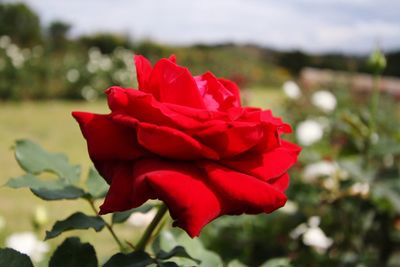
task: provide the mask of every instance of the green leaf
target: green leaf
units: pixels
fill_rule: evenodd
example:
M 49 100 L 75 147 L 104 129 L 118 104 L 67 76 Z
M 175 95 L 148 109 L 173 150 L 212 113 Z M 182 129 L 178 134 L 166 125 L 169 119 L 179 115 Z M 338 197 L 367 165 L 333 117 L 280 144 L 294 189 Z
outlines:
M 66 186 L 59 189 L 40 188 L 36 189 L 31 189 L 31 190 L 35 195 L 44 200 L 53 200 L 72 199 L 76 199 L 82 197 L 84 197 L 86 194 L 83 190 L 74 186 Z
M 25 254 L 23 254 L 13 249 L 9 248 L 1 248 L 0 251 L 0 267 L 33 267 L 33 265 L 29 257 Z
M 86 179 L 86 184 L 88 191 L 95 199 L 100 198 L 104 198 L 109 188 L 109 186 L 104 179 L 99 174 L 94 168 L 90 168 L 87 180 Z
M 9 179 L 7 183 L 5 185 L 12 188 L 17 188 L 28 187 L 32 189 L 46 188 L 49 189 L 61 188 L 63 185 L 59 181 L 51 180 L 46 181 L 39 178 L 33 175 L 28 173 L 28 174 L 18 177 Z
M 70 237 L 65 240 L 56 250 L 51 258 L 49 263 L 49 267 L 77 267 L 75 266 L 84 267 L 98 267 L 98 262 L 96 253 L 92 245 L 88 243 L 81 243 L 79 237 Z
M 176 230 L 174 234 L 170 231 L 162 231 L 159 235 L 159 240 L 155 240 L 157 244 L 153 244 L 153 248 L 156 252 L 159 248 L 161 250 L 168 251 L 173 250 L 173 248 L 180 245 L 184 247 L 188 254 L 197 259 L 201 260 L 201 263 L 197 265 L 200 267 L 207 267 L 211 266 L 216 267 L 220 267 L 224 266 L 222 261 L 220 257 L 215 253 L 205 249 L 203 245 L 199 239 L 192 239 L 186 234 L 182 231 Z M 173 260 L 180 266 L 193 266 L 193 262 L 191 259 L 183 258 L 177 258 Z
M 135 251 L 135 252 L 128 254 L 119 253 L 112 256 L 103 266 L 104 267 L 142 267 L 147 266 L 154 263 L 154 260 L 146 253 L 142 251 Z
M 168 252 L 161 250 L 157 253 L 156 258 L 161 259 L 163 260 L 172 258 L 173 257 L 178 257 L 190 259 L 199 264 L 201 263 L 201 261 L 190 256 L 187 252 L 184 247 L 180 246 L 177 246 Z
M 97 232 L 103 229 L 106 224 L 102 218 L 98 216 L 90 216 L 86 215 L 81 212 L 76 212 L 64 220 L 56 222 L 53 227 L 51 231 L 46 231 L 46 235 L 45 240 L 47 240 L 55 237 L 66 231 L 72 230 L 93 228 Z
M 39 174 L 43 172 L 50 172 L 54 173 L 69 183 L 74 184 L 78 184 L 80 177 L 80 166 L 76 165 L 70 165 L 67 158 L 64 154 L 50 153 L 44 150 L 38 145 L 28 140 L 17 140 L 15 148 L 15 155 L 17 160 L 19 164 L 23 169 L 29 173 L 35 174 Z
M 157 265 L 157 267 L 179 267 L 179 265 L 177 263 L 173 262 L 159 262 Z
M 136 208 L 121 212 L 116 212 L 112 214 L 112 222 L 113 224 L 118 223 L 122 223 L 126 221 L 130 216 L 132 213 L 136 212 L 145 213 L 151 210 L 154 206 L 150 204 L 145 204 L 141 206 L 137 208 Z
M 262 265 L 259 267 L 292 267 L 291 263 L 290 265 L 290 260 L 286 258 L 275 258 L 267 261 Z

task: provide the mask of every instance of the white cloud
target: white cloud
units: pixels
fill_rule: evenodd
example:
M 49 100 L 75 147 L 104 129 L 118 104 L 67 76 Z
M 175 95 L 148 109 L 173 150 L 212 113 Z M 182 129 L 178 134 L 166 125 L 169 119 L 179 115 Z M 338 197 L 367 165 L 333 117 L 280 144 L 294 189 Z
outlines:
M 370 51 L 378 40 L 382 49 L 391 49 L 400 47 L 400 19 L 395 11 L 400 9 L 400 2 L 393 0 L 355 0 L 351 1 L 341 0 L 291 0 L 283 1 L 261 0 L 195 0 L 191 1 L 177 0 L 117 0 L 113 1 L 103 0 L 88 0 L 84 1 L 72 0 L 63 2 L 48 0 L 25 0 L 30 4 L 41 14 L 45 23 L 58 18 L 73 24 L 73 35 L 85 34 L 96 31 L 116 31 L 130 34 L 135 38 L 151 38 L 163 42 L 183 44 L 198 42 L 209 43 L 233 41 L 242 43 L 253 42 L 262 45 L 285 49 L 303 49 L 314 52 L 331 51 L 361 52 L 366 53 Z

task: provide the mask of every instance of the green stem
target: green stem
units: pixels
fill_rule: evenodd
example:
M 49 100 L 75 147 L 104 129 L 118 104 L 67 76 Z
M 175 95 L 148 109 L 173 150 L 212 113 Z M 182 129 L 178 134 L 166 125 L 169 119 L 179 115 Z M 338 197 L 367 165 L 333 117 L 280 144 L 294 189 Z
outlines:
M 120 249 L 120 251 L 124 252 L 126 250 L 122 243 L 117 236 L 113 229 L 111 225 L 105 221 L 104 222 L 106 227 L 118 245 Z M 89 199 L 88 201 L 92 209 L 96 215 L 96 216 L 101 217 L 98 214 L 98 212 L 94 204 L 93 200 Z
M 159 208 L 157 213 L 156 215 L 150 224 L 146 229 L 141 238 L 136 246 L 136 250 L 140 250 L 144 251 L 148 243 L 152 236 L 153 231 L 155 230 L 163 218 L 167 211 L 167 208 L 165 204 L 162 204 Z

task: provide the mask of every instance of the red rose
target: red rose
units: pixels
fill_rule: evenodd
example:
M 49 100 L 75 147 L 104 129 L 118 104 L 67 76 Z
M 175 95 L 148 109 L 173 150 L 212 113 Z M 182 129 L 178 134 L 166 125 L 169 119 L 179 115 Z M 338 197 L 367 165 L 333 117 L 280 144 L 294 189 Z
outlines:
M 192 76 L 188 70 L 175 63 L 175 57 L 160 60 L 152 67 L 148 60 L 141 56 L 136 56 L 135 59 L 139 90 L 111 86 L 106 92 L 111 113 L 105 115 L 80 112 L 73 112 L 73 116 L 79 123 L 83 134 L 87 141 L 89 154 L 97 169 L 111 186 L 101 209 L 101 214 L 125 210 L 137 207 L 150 199 L 160 199 L 166 204 L 174 221 L 174 225 L 183 228 L 191 237 L 197 236 L 205 225 L 219 216 L 226 215 L 269 213 L 283 206 L 287 199 L 284 192 L 289 182 L 288 169 L 296 162 L 300 147 L 280 139 L 281 133 L 290 133 L 291 127 L 272 115 L 270 111 L 257 108 L 241 107 L 238 87 L 231 81 L 215 77 L 212 73 L 208 72 L 200 76 Z

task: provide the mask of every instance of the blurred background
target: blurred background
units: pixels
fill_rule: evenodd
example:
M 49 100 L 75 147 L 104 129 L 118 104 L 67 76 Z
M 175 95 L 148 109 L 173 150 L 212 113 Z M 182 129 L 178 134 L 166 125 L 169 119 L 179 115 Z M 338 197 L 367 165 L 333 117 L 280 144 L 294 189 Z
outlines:
M 270 215 L 219 218 L 204 229 L 201 240 L 207 248 L 219 254 L 225 264 L 232 266 L 259 266 L 269 260 L 269 266 L 400 266 L 400 16 L 400 2 L 395 0 L 329 0 L 323 1 L 305 0 L 272 1 L 250 0 L 208 0 L 198 1 L 166 0 L 68 1 L 29 0 L 25 1 L 0 1 L 0 183 L 4 184 L 9 178 L 19 176 L 22 172 L 14 158 L 13 145 L 16 139 L 29 138 L 50 151 L 64 152 L 73 164 L 82 164 L 86 173 L 90 165 L 85 143 L 76 124 L 70 115 L 72 109 L 108 113 L 103 91 L 112 85 L 136 88 L 136 80 L 132 54 L 141 54 L 154 61 L 175 53 L 179 65 L 187 66 L 195 76 L 209 70 L 217 75 L 233 80 L 240 86 L 244 104 L 269 109 L 293 125 L 294 134 L 285 137 L 302 145 L 303 149 L 299 162 L 291 172 L 291 186 L 288 191 L 289 201 L 283 209 Z M 0 191 L 0 245 L 9 245 L 19 238 L 27 238 L 41 250 L 36 252 L 38 266 L 45 266 L 47 253 L 62 239 L 49 242 L 50 246 L 40 243 L 46 230 L 57 220 L 65 217 L 82 206 L 79 202 L 44 202 L 37 199 L 27 190 L 14 190 L 2 187 Z M 116 249 L 106 234 L 85 233 L 81 238 L 94 242 L 101 259 Z M 117 229 L 121 236 L 134 237 L 144 225 L 132 223 Z

